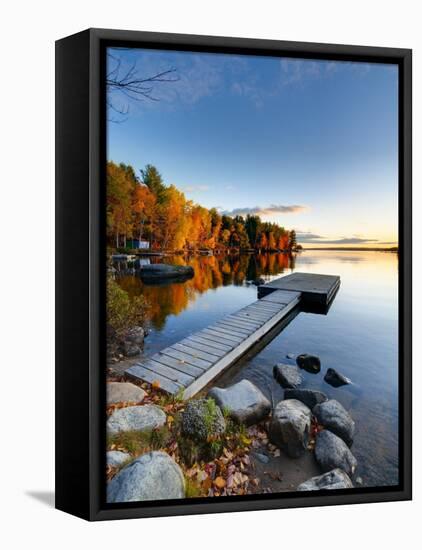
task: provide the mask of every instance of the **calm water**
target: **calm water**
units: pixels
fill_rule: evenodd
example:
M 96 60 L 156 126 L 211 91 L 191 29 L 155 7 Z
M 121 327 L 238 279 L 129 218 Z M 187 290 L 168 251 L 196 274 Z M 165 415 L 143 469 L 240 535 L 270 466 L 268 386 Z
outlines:
M 294 363 L 285 358 L 287 353 L 312 353 L 321 357 L 322 369 L 319 375 L 305 374 L 304 388 L 322 389 L 329 397 L 338 399 L 350 412 L 356 422 L 357 431 L 352 450 L 359 463 L 359 472 L 365 485 L 389 485 L 398 483 L 398 256 L 392 252 L 305 251 L 293 259 L 283 254 L 231 257 L 196 257 L 186 261 L 181 257 L 151 260 L 182 264 L 188 263 L 195 268 L 195 277 L 187 282 L 158 286 L 143 285 L 136 275 L 127 274 L 118 278 L 121 286 L 133 294 L 143 293 L 151 303 L 150 316 L 151 333 L 146 340 L 145 355 L 150 355 L 256 300 L 257 289 L 247 282 L 261 276 L 268 280 L 296 271 L 340 275 L 341 287 L 327 315 L 300 313 L 265 347 L 254 356 L 245 358 L 221 377 L 217 384 L 225 386 L 244 378 L 250 379 L 268 396 L 277 401 L 282 398 L 284 392 L 272 377 L 272 367 L 277 362 Z M 327 367 L 334 367 L 353 380 L 354 385 L 333 388 L 322 380 Z

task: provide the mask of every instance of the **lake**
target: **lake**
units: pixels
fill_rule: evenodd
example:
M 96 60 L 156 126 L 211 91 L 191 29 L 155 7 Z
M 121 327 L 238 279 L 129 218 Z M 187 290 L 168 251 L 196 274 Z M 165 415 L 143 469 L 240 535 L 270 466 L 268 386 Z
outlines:
M 283 389 L 273 380 L 272 368 L 276 362 L 294 363 L 285 354 L 311 353 L 321 357 L 322 370 L 318 375 L 304 373 L 304 388 L 318 389 L 341 402 L 356 421 L 356 434 L 352 450 L 358 461 L 358 474 L 362 477 L 364 486 L 394 485 L 398 483 L 398 257 L 396 253 L 369 251 L 316 251 L 307 250 L 294 257 L 284 254 L 273 254 L 230 256 L 196 256 L 186 259 L 182 256 L 149 259 L 143 261 L 162 262 L 194 266 L 195 276 L 186 282 L 163 285 L 144 285 L 135 273 L 124 271 L 117 278 L 121 286 L 131 294 L 143 294 L 150 302 L 149 319 L 150 333 L 145 342 L 144 354 L 148 356 L 215 322 L 225 315 L 235 311 L 257 299 L 257 288 L 248 282 L 262 276 L 267 281 L 296 271 L 337 275 L 341 276 L 341 286 L 328 313 L 321 315 L 301 312 L 266 346 L 254 355 L 249 354 L 215 381 L 217 385 L 226 386 L 245 378 L 249 379 L 277 403 L 283 396 Z M 353 385 L 334 388 L 324 382 L 323 377 L 328 367 L 335 368 L 354 381 Z

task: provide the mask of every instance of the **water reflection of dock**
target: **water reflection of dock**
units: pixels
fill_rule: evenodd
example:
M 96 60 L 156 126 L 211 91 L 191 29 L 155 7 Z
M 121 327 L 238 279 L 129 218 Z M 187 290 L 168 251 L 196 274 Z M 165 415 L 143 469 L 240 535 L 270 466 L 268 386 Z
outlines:
M 296 308 L 317 313 L 326 313 L 340 285 L 340 280 L 338 276 L 295 273 L 288 276 L 280 278 L 258 288 L 258 300 L 236 312 L 225 317 L 220 321 L 155 354 L 150 358 L 132 366 L 125 371 L 129 376 L 151 383 L 158 383 L 163 390 L 171 394 L 182 393 L 185 399 L 192 397 L 237 360 L 292 312 Z

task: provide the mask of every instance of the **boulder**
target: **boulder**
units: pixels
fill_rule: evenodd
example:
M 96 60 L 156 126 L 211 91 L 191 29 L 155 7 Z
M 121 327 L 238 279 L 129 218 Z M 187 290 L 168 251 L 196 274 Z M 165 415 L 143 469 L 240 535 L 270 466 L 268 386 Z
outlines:
M 279 363 L 281 364 L 274 365 L 273 372 L 274 377 L 280 385 L 284 388 L 295 388 L 301 384 L 303 380 L 302 376 L 299 369 L 296 365 L 288 365 Z
M 106 454 L 106 462 L 107 466 L 116 467 L 120 467 L 131 459 L 131 455 L 128 453 L 123 452 L 119 451 L 108 451 Z
M 261 277 L 258 278 L 253 281 L 253 283 L 254 285 L 259 286 L 265 284 L 265 279 Z
M 112 435 L 121 432 L 130 431 L 134 430 L 139 431 L 149 430 L 163 426 L 166 421 L 166 415 L 157 405 L 144 405 L 142 406 L 133 406 L 115 410 L 107 420 L 107 432 Z
M 313 477 L 304 482 L 297 487 L 297 491 L 331 490 L 353 488 L 353 484 L 348 475 L 343 470 L 336 468 L 322 475 Z
M 120 346 L 120 350 L 123 355 L 127 357 L 134 357 L 140 354 L 141 350 L 140 347 L 132 342 L 125 340 L 121 342 Z
M 327 401 L 327 397 L 324 393 L 317 390 L 303 389 L 286 389 L 284 393 L 284 399 L 296 399 L 300 401 L 306 405 L 312 410 L 317 404 Z
M 194 275 L 194 269 L 190 266 L 183 266 L 164 264 L 150 264 L 148 265 L 142 265 L 140 271 L 139 271 L 141 279 L 145 282 L 157 282 L 171 280 L 183 281 L 193 277 Z
M 311 422 L 311 412 L 309 408 L 300 401 L 293 399 L 280 401 L 274 410 L 270 426 L 269 435 L 272 442 L 283 450 L 291 457 L 298 457 L 302 455 L 307 448 Z
M 353 475 L 357 466 L 357 462 L 356 459 L 342 439 L 341 439 L 333 433 L 328 430 L 323 430 L 317 434 L 315 449 L 315 457 L 324 472 L 339 468 L 346 472 L 349 476 Z
M 145 332 L 143 328 L 139 326 L 135 326 L 128 331 L 125 336 L 125 341 L 130 342 L 140 347 L 142 347 L 144 342 L 145 334 Z
M 315 374 L 320 372 L 321 366 L 320 359 L 316 356 L 311 355 L 307 354 L 301 354 L 296 357 L 296 362 L 299 367 L 307 371 L 307 372 Z
M 266 397 L 253 383 L 245 379 L 227 388 L 212 388 L 208 395 L 223 409 L 229 411 L 229 415 L 236 421 L 246 425 L 250 425 L 258 422 L 267 416 L 271 410 L 271 403 Z
M 326 373 L 324 377 L 324 380 L 329 384 L 335 387 L 339 387 L 343 385 L 351 384 L 351 380 L 340 373 L 334 369 L 330 368 L 328 368 Z
M 313 410 L 313 414 L 317 417 L 318 422 L 345 441 L 348 446 L 352 446 L 355 429 L 355 423 L 348 412 L 344 408 L 337 400 L 330 399 L 322 403 L 317 404 Z
M 212 398 L 189 401 L 185 409 L 182 414 L 181 421 L 181 427 L 183 434 L 197 441 L 205 441 L 210 437 L 220 435 L 226 430 L 226 423 L 224 417 L 220 408 Z
M 127 402 L 138 403 L 142 402 L 146 394 L 145 391 L 134 384 L 127 382 L 108 382 L 107 385 L 107 403 L 108 405 L 121 402 Z
M 107 489 L 107 502 L 112 503 L 138 501 L 153 501 L 165 499 L 171 499 L 184 498 L 185 494 L 185 483 L 182 471 L 178 465 L 167 453 L 155 451 L 142 455 L 121 470 L 109 483 Z

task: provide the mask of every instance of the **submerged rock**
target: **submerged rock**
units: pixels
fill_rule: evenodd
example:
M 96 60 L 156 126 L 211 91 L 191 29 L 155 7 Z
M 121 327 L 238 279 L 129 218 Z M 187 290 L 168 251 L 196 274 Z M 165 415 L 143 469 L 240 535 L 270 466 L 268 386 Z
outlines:
M 273 373 L 274 377 L 280 385 L 284 388 L 295 388 L 301 384 L 303 380 L 302 376 L 299 369 L 296 365 L 288 365 L 279 363 L 273 367 Z
M 312 410 L 317 404 L 322 403 L 328 400 L 328 397 L 322 392 L 317 390 L 303 389 L 286 389 L 284 393 L 284 399 L 296 399 L 300 401 L 306 405 Z
M 324 430 L 316 435 L 315 458 L 325 473 L 336 468 L 339 468 L 346 472 L 349 476 L 353 475 L 357 466 L 357 462 L 354 456 L 343 440 L 329 430 Z
M 311 355 L 307 354 L 301 354 L 296 357 L 296 362 L 299 367 L 307 371 L 307 372 L 315 374 L 320 372 L 321 366 L 320 359 L 316 356 Z
M 107 422 L 107 430 L 109 434 L 116 434 L 120 432 L 131 431 L 135 430 L 140 431 L 149 430 L 163 426 L 166 421 L 166 415 L 157 405 L 144 405 L 142 406 L 133 406 L 115 410 L 109 418 Z
M 175 461 L 166 453 L 157 451 L 144 454 L 125 467 L 109 482 L 107 490 L 107 502 L 112 503 L 119 502 L 142 501 L 152 501 L 166 499 L 184 498 L 185 494 L 185 483 L 182 471 Z
M 318 422 L 345 441 L 348 446 L 352 446 L 355 429 L 355 423 L 350 415 L 338 401 L 331 399 L 315 406 L 312 413 L 317 417 Z
M 118 467 L 120 467 L 131 459 L 131 455 L 128 453 L 123 452 L 119 451 L 108 451 L 106 454 L 106 462 L 107 466 Z
M 336 468 L 322 475 L 313 477 L 304 482 L 297 487 L 297 491 L 331 490 L 353 488 L 353 484 L 348 475 L 343 470 Z
M 291 457 L 300 457 L 305 451 L 308 444 L 311 421 L 311 411 L 306 405 L 299 401 L 294 399 L 284 400 L 278 403 L 274 411 L 269 431 L 269 436 L 272 442 L 283 450 Z
M 245 425 L 250 425 L 258 422 L 267 416 L 271 410 L 271 403 L 266 397 L 251 381 L 245 379 L 227 388 L 212 388 L 208 395 L 222 408 L 226 409 L 234 420 Z
M 335 387 L 339 387 L 343 385 L 346 385 L 351 384 L 351 380 L 335 370 L 336 369 L 329 368 L 326 373 L 324 377 L 324 380 L 329 384 Z
M 145 391 L 134 384 L 127 382 L 108 382 L 107 385 L 107 404 L 112 404 L 122 402 L 127 402 L 138 403 L 142 402 L 146 394 Z
M 220 408 L 212 398 L 201 399 L 190 401 L 182 414 L 181 421 L 181 427 L 183 434 L 197 441 L 205 441 L 210 437 L 222 434 L 226 428 L 226 423 L 224 417 Z

